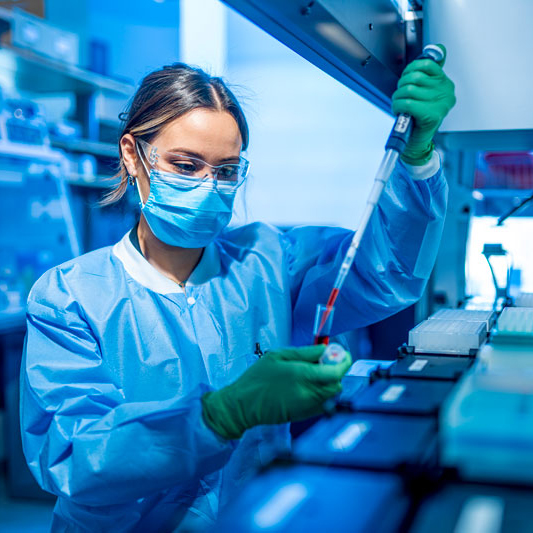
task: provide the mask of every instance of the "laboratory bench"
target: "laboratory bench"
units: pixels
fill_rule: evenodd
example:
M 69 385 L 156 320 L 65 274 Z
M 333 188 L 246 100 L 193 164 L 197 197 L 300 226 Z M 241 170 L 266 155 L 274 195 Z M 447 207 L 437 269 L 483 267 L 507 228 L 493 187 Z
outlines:
M 345 377 L 335 413 L 321 417 L 294 439 L 291 452 L 278 457 L 254 476 L 221 514 L 214 532 L 288 531 L 292 533 L 324 530 L 369 533 L 407 532 L 422 533 L 530 532 L 533 514 L 533 458 L 529 458 L 533 443 L 533 371 L 528 369 L 533 352 L 533 309 L 514 307 L 501 312 L 452 310 L 427 318 L 436 324 L 413 328 L 410 343 L 399 348 L 396 360 L 356 360 Z M 53 500 L 35 484 L 22 455 L 18 417 L 19 369 L 25 330 L 24 309 L 0 313 L 0 334 L 6 451 L 8 456 L 7 489 L 10 496 Z M 455 335 L 456 345 L 450 345 L 450 333 Z
M 357 360 L 343 380 L 343 389 L 334 414 L 322 417 L 294 439 L 291 452 L 277 458 L 257 474 L 223 512 L 213 532 L 300 531 L 444 533 L 524 533 L 532 531 L 533 517 L 533 382 L 533 308 L 506 307 L 500 314 L 489 310 L 446 309 L 434 314 L 411 330 L 408 344 L 400 347 L 396 361 Z

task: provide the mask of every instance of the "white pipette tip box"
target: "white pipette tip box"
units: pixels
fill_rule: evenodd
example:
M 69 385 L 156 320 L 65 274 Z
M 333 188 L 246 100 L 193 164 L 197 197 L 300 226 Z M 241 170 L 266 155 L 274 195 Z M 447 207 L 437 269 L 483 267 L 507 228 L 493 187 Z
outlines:
M 422 322 L 409 332 L 409 345 L 414 348 L 415 353 L 460 355 L 465 356 L 469 356 L 483 344 L 487 336 L 487 329 L 486 322 L 472 322 L 461 320 L 451 320 L 429 319 Z
M 492 311 L 475 310 L 453 309 L 441 309 L 429 317 L 430 321 L 435 319 L 440 320 L 464 321 L 473 322 L 485 322 L 487 327 L 487 331 L 490 331 L 496 320 L 496 314 Z
M 492 341 L 496 344 L 506 343 L 511 344 L 521 343 L 533 344 L 533 308 L 529 307 L 507 307 L 502 312 L 498 320 L 496 330 L 492 337 Z

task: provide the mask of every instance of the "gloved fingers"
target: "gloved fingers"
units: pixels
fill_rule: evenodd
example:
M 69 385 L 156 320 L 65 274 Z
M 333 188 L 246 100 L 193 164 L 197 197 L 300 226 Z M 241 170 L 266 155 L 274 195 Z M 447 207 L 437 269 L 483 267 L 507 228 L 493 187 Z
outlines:
M 426 103 L 434 101 L 435 95 L 434 91 L 414 85 L 409 84 L 401 87 L 394 92 L 392 97 L 393 101 L 400 99 L 411 99 L 422 102 L 426 102 Z
M 325 345 L 310 345 L 312 346 L 296 347 L 290 347 L 274 351 L 269 353 L 270 356 L 278 360 L 287 361 L 301 361 L 311 363 L 317 363 L 325 349 Z
M 306 379 L 310 382 L 317 384 L 329 384 L 339 382 L 351 366 L 352 364 L 351 354 L 347 351 L 347 358 L 341 363 L 334 365 L 321 364 L 317 365 L 308 365 L 304 370 Z
M 334 383 L 321 385 L 319 392 L 320 397 L 318 401 L 323 401 L 327 399 L 331 398 L 342 392 L 342 386 L 340 382 L 336 382 Z
M 342 392 L 342 386 L 339 381 L 335 383 L 325 384 L 321 384 L 314 388 L 312 396 L 308 398 L 311 402 L 310 409 L 311 412 L 306 417 L 322 414 L 324 412 L 323 407 L 324 402 L 329 399 L 334 397 Z
M 445 75 L 442 68 L 439 64 L 434 61 L 430 59 L 416 59 L 407 65 L 403 71 L 402 76 L 406 75 L 412 72 L 422 72 L 426 74 L 431 77 L 441 77 Z
M 397 87 L 400 88 L 406 85 L 414 85 L 419 87 L 436 88 L 442 81 L 445 76 L 439 77 L 430 76 L 424 72 L 418 71 L 413 71 L 406 74 L 403 74 L 399 80 Z
M 342 392 L 342 387 L 340 382 L 329 384 L 323 384 L 314 388 L 312 396 L 309 397 L 307 401 L 308 407 L 305 409 L 300 409 L 290 417 L 290 421 L 304 420 L 313 416 L 316 416 L 324 413 L 324 402 Z
M 351 367 L 353 363 L 353 360 L 350 352 L 346 351 L 346 357 L 344 361 L 339 365 L 337 365 L 342 373 L 342 375 L 341 380 Z
M 403 98 L 399 99 L 394 99 L 392 105 L 392 110 L 395 115 L 400 115 L 398 114 L 404 113 L 417 118 L 417 116 L 420 112 L 420 103 L 416 100 L 409 98 Z
M 395 99 L 392 105 L 392 112 L 397 115 L 403 113 L 407 114 L 415 118 L 416 122 L 415 126 L 420 127 L 421 126 L 425 128 L 441 122 L 450 108 L 450 106 L 442 102 L 437 102 L 433 103 L 423 102 L 409 98 L 401 98 L 399 99 Z

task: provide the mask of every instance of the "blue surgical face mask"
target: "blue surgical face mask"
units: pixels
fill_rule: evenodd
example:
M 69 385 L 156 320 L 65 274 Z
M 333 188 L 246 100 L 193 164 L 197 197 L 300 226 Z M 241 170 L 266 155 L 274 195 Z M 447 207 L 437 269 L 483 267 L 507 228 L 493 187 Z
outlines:
M 204 247 L 215 239 L 229 223 L 232 216 L 233 206 L 236 190 L 230 189 L 217 188 L 213 179 L 207 179 L 197 183 L 192 188 L 190 178 L 177 174 L 151 169 L 149 176 L 150 184 L 150 192 L 146 203 L 142 206 L 142 198 L 137 178 L 137 184 L 141 200 L 142 212 L 151 230 L 158 239 L 171 246 L 187 248 L 199 248 Z

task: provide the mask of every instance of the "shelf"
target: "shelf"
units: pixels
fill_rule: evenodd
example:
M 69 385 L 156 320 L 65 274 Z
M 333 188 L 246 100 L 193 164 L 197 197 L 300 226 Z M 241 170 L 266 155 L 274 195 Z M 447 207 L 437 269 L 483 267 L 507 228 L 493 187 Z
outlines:
M 114 187 L 117 183 L 117 181 L 109 181 L 110 176 L 99 175 L 93 176 L 91 180 L 88 180 L 86 175 L 76 174 L 69 174 L 65 176 L 65 181 L 70 185 L 82 187 L 86 187 L 96 189 L 106 189 Z
M 482 194 L 486 198 L 505 198 L 522 197 L 526 197 L 531 196 L 533 191 L 530 189 L 485 189 L 475 188 L 474 190 Z
M 26 311 L 25 307 L 17 306 L 15 307 L 10 307 L 6 309 L 0 310 L 0 333 L 1 335 L 17 331 L 24 331 L 26 324 Z
M 15 143 L 4 140 L 0 140 L 0 156 L 6 157 L 10 157 L 27 159 L 31 159 L 35 161 L 52 162 L 58 163 L 61 162 L 62 156 L 57 152 L 50 149 L 50 147 L 43 145 L 28 145 L 21 143 Z
M 37 54 L 31 50 L 2 44 L 0 48 L 0 70 L 5 77 L 7 72 L 13 77 L 15 87 L 22 91 L 45 93 L 74 92 L 81 94 L 88 94 L 98 91 L 102 91 L 128 97 L 133 94 L 135 88 L 132 84 L 113 79 L 52 58 Z
M 62 149 L 67 151 L 90 154 L 98 156 L 113 158 L 118 158 L 118 147 L 116 144 L 99 142 L 97 141 L 91 141 L 84 139 L 65 140 L 51 137 L 51 144 L 53 147 Z

